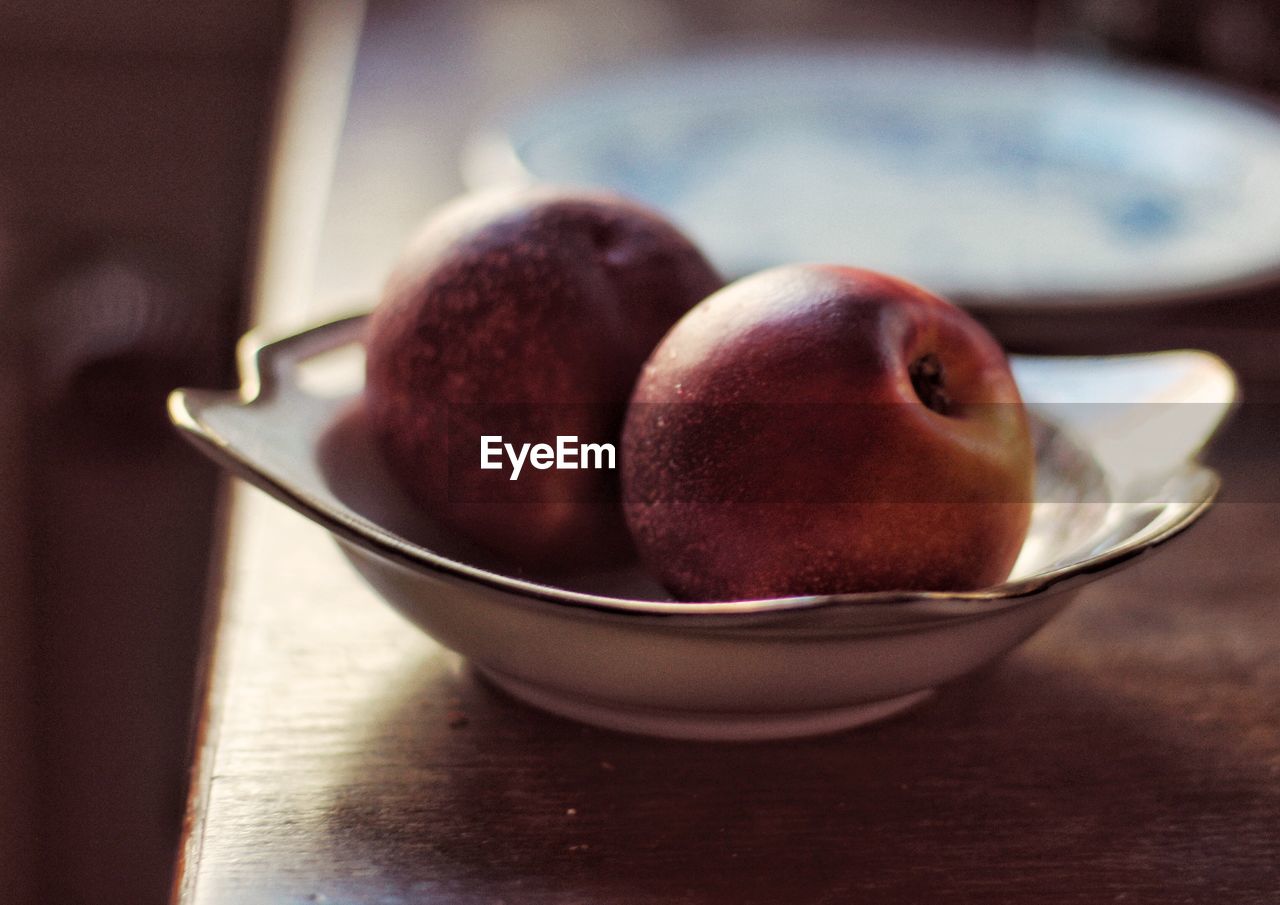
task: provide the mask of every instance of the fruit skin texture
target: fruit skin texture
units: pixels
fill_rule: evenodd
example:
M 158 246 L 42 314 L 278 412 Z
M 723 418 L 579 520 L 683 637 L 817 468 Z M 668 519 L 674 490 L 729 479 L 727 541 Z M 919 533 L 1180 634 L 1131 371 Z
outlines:
M 669 327 L 692 306 L 724 283 L 697 249 L 677 229 L 654 212 L 612 194 L 545 187 L 471 195 L 444 207 L 424 225 L 393 271 L 368 327 L 365 403 L 369 424 L 393 474 L 429 516 L 505 558 L 515 569 L 613 561 L 630 547 L 620 510 L 616 471 L 524 468 L 518 481 L 509 481 L 510 470 L 480 471 L 480 436 L 501 435 L 506 442 L 555 443 L 557 434 L 617 445 L 627 398 L 645 358 Z
M 966 590 L 997 584 L 1007 577 L 1025 537 L 1033 498 L 1034 452 L 1027 418 L 1003 351 L 987 331 L 962 310 L 910 283 L 865 270 L 821 265 L 777 267 L 733 283 L 700 303 L 674 327 L 652 354 L 636 386 L 624 431 L 621 467 L 627 520 L 643 559 L 681 599 L 711 601 L 885 590 Z

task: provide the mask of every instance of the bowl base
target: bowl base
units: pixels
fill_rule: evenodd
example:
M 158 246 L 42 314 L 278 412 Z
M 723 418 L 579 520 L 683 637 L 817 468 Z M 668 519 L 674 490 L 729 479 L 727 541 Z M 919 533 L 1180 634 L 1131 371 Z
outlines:
M 614 706 L 564 694 L 473 663 L 475 670 L 511 696 L 534 707 L 580 722 L 615 731 L 676 739 L 706 741 L 752 741 L 784 739 L 835 733 L 887 719 L 920 704 L 934 695 L 934 689 L 925 689 L 897 697 L 847 706 L 782 713 L 724 712 Z

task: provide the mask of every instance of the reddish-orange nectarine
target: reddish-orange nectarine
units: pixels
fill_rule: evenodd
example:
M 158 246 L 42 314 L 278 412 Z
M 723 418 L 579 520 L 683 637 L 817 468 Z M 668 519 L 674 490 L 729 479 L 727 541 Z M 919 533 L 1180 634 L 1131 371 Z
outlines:
M 427 223 L 392 274 L 367 332 L 367 418 L 392 470 L 419 505 L 442 524 L 506 557 L 514 566 L 580 564 L 606 559 L 629 547 L 619 505 L 616 470 L 544 467 L 540 458 L 513 482 L 509 471 L 481 468 L 486 443 L 555 444 L 560 437 L 578 444 L 617 444 L 626 403 L 639 369 L 656 342 L 685 311 L 723 283 L 698 250 L 667 221 L 647 209 L 609 194 L 542 188 L 469 197 L 445 207 Z
M 635 390 L 622 439 L 623 492 L 629 526 L 645 560 L 675 594 L 685 599 L 720 600 L 895 589 L 963 590 L 995 584 L 1006 578 L 1023 542 L 1031 509 L 1034 458 L 1027 417 L 1001 348 L 979 324 L 957 307 L 909 283 L 865 270 L 831 266 L 791 266 L 772 269 L 732 284 L 704 300 L 677 323 L 649 358 Z

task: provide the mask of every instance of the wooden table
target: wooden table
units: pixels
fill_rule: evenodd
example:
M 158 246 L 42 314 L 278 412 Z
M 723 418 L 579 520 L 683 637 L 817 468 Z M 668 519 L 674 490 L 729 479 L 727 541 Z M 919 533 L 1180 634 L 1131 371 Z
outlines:
M 238 491 L 228 580 L 180 884 L 184 903 L 613 902 L 1030 902 L 1273 903 L 1280 900 L 1280 579 L 1273 555 L 1280 544 L 1280 504 L 1225 502 L 1174 546 L 1086 590 L 1078 603 L 1000 665 L 949 689 L 915 714 L 878 727 L 809 741 L 745 745 L 692 744 L 628 737 L 546 716 L 507 699 L 390 611 L 355 577 L 321 530 L 256 492 Z M 1223 465 L 1229 482 L 1242 492 L 1258 447 L 1243 447 Z
M 977 901 L 988 903 L 1274 903 L 1280 900 L 1280 481 L 1272 473 L 1279 419 L 1266 405 L 1247 406 L 1219 449 L 1228 495 L 1186 538 L 1085 591 L 1078 603 L 1003 662 L 948 689 L 916 713 L 877 727 L 813 740 L 741 745 L 680 743 L 619 735 L 553 718 L 511 701 L 389 610 L 352 572 L 322 530 L 253 490 L 235 488 L 225 591 L 210 649 L 211 666 L 176 898 L 185 905 L 281 903 L 899 903 Z M 371 176 L 396 143 L 361 143 L 380 116 L 396 121 L 358 69 L 319 261 L 324 280 L 361 210 L 354 184 L 382 184 Z M 344 279 L 360 290 L 385 262 L 372 254 L 350 256 Z M 407 225 L 393 216 L 364 224 L 385 236 Z M 410 199 L 447 190 L 437 182 Z

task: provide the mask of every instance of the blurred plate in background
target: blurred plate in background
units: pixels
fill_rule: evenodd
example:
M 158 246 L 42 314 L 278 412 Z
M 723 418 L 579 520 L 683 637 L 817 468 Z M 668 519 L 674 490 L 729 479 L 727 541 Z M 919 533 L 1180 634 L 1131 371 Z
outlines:
M 787 261 L 822 260 L 886 269 L 991 311 L 1087 309 L 1218 297 L 1280 278 L 1280 121 L 1264 108 L 1192 79 L 1057 57 L 828 46 L 818 51 L 726 53 L 616 70 L 528 106 L 478 135 L 464 165 L 474 187 L 518 179 L 609 186 L 660 207 L 687 229 L 729 277 Z

